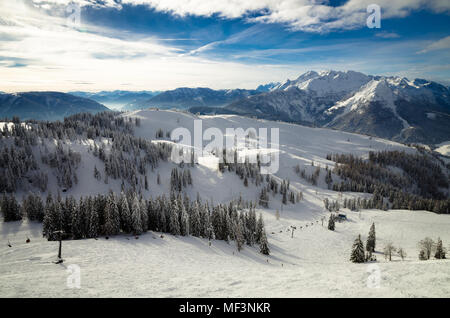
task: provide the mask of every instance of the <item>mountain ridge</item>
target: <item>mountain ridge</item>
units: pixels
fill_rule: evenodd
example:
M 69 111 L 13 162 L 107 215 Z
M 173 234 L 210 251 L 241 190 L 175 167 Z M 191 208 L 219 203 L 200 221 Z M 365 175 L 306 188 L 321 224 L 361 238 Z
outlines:
M 341 130 L 372 135 L 402 142 L 439 143 L 450 139 L 450 91 L 448 87 L 435 82 L 419 79 L 411 81 L 404 77 L 390 76 L 375 76 L 353 71 L 324 71 L 320 72 L 308 71 L 294 80 L 288 80 L 269 91 L 246 99 L 237 101 L 226 106 L 227 109 L 241 115 L 254 116 L 267 119 L 277 119 L 311 125 L 334 128 Z
M 145 101 L 131 105 L 125 105 L 124 109 L 131 110 L 143 109 L 152 107 L 163 108 L 172 108 L 187 109 L 193 107 L 222 107 L 227 105 L 234 101 L 261 93 L 257 90 L 237 89 L 226 89 L 216 90 L 205 87 L 197 87 L 193 88 L 185 87 L 180 87 L 172 90 L 165 91 Z
M 0 94 L 0 117 L 6 117 L 10 118 L 16 116 L 23 120 L 33 119 L 38 120 L 61 120 L 68 116 L 78 113 L 85 112 L 96 113 L 109 110 L 107 107 L 95 101 L 86 98 L 80 97 L 65 93 L 50 91 L 45 92 L 27 92 L 4 94 Z

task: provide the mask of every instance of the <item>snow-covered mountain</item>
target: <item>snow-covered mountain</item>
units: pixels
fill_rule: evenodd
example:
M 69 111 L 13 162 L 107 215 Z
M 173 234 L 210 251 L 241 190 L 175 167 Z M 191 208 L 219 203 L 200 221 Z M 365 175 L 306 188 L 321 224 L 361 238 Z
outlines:
M 139 102 L 132 105 L 126 105 L 125 109 L 131 110 L 136 109 L 143 109 L 151 107 L 187 109 L 193 107 L 198 107 L 202 106 L 211 107 L 219 107 L 227 105 L 237 100 L 260 93 L 259 91 L 242 89 L 216 90 L 208 88 L 192 88 L 182 87 L 173 90 L 165 91 L 145 101 Z
M 410 81 L 406 78 L 396 77 L 373 76 L 351 71 L 328 71 L 318 72 L 310 71 L 303 74 L 293 81 L 289 80 L 265 93 L 240 100 L 229 105 L 225 108 L 237 113 L 271 119 L 278 119 L 314 125 L 331 127 L 346 131 L 363 133 L 405 142 L 439 143 L 450 139 L 450 90 L 441 84 L 421 79 Z
M 109 110 L 107 107 L 95 101 L 85 98 L 76 96 L 69 94 L 57 92 L 23 92 L 25 93 L 0 94 L 0 117 L 6 117 L 11 118 L 17 116 L 23 120 L 29 119 L 44 120 L 61 120 L 65 117 L 74 114 L 84 112 L 96 113 Z
M 280 83 L 278 82 L 271 82 L 271 83 L 259 85 L 256 89 L 257 91 L 262 92 L 267 92 L 272 90 L 280 85 Z

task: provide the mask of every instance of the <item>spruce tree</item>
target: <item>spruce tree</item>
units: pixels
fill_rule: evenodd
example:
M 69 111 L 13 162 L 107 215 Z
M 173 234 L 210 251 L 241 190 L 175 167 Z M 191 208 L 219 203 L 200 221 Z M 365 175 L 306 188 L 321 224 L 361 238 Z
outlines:
M 173 235 L 180 235 L 179 213 L 179 208 L 176 200 L 172 200 L 170 209 L 169 210 L 169 223 L 168 221 L 169 232 Z
M 120 231 L 120 218 L 117 204 L 116 204 L 114 195 L 111 191 L 107 198 L 104 213 L 105 222 L 104 227 L 104 234 L 107 236 L 113 235 L 117 235 Z
M 54 219 L 54 204 L 53 199 L 51 193 L 49 193 L 46 200 L 43 223 L 43 236 L 47 238 L 49 240 L 54 240 L 55 236 L 53 232 L 56 231 L 56 226 L 55 228 L 56 223 Z
M 186 236 L 190 234 L 190 229 L 189 216 L 184 205 L 179 200 L 178 205 L 180 208 L 180 216 L 179 214 L 180 222 L 180 233 L 182 236 Z
M 259 243 L 261 242 L 261 240 L 264 230 L 264 222 L 262 216 L 262 214 L 260 214 L 259 217 L 256 227 L 256 242 Z
M 134 235 L 139 235 L 142 233 L 143 229 L 142 222 L 141 207 L 137 194 L 134 194 L 134 195 L 131 207 L 132 230 L 132 231 Z
M 244 228 L 241 220 L 238 221 L 234 223 L 233 234 L 237 249 L 240 252 L 242 250 L 243 246 L 245 243 L 244 235 L 243 232 Z
M 202 234 L 202 226 L 200 218 L 200 211 L 199 202 L 195 201 L 191 210 L 190 217 L 189 216 L 190 226 L 190 231 L 192 235 L 196 237 L 200 237 Z
M 126 233 L 130 233 L 132 229 L 131 213 L 126 195 L 122 192 L 120 197 L 119 206 L 119 210 L 121 225 L 121 229 Z
M 141 218 L 142 226 L 142 230 L 143 232 L 147 232 L 148 230 L 148 226 L 149 222 L 148 217 L 149 219 L 147 208 L 147 202 L 142 197 L 140 200 Z
M 263 230 L 261 235 L 259 245 L 260 243 L 260 253 L 264 255 L 268 255 L 270 254 L 270 250 L 268 244 L 267 238 L 265 230 Z
M 436 245 L 435 258 L 438 259 L 445 259 L 446 257 L 446 255 L 445 250 L 443 246 L 442 241 L 439 237 Z
M 361 240 L 361 236 L 359 235 L 357 239 L 354 242 L 352 249 L 350 260 L 354 263 L 362 263 L 365 261 L 364 248 L 363 243 Z
M 99 222 L 99 213 L 97 208 L 93 200 L 89 200 L 89 218 L 88 237 L 91 238 L 97 238 L 99 234 L 99 227 L 100 229 Z
M 84 199 L 81 197 L 78 204 L 77 208 L 75 208 L 72 214 L 71 221 L 71 231 L 73 239 L 81 239 L 83 235 L 82 230 L 82 218 L 84 203 Z
M 334 216 L 332 215 L 330 215 L 328 223 L 328 229 L 332 231 L 336 230 L 335 229 L 335 223 Z
M 375 226 L 374 222 L 371 226 L 367 240 L 366 245 L 366 249 L 369 253 L 373 253 L 375 251 L 376 241 Z

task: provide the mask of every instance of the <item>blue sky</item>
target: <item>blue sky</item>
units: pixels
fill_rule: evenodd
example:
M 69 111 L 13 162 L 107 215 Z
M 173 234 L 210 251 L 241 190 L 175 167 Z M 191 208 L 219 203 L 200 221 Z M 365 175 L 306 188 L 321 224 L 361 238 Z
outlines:
M 77 0 L 73 2 L 64 0 L 7 0 L 0 3 L 0 71 L 2 75 L 2 91 L 48 90 L 70 91 L 75 90 L 91 91 L 120 89 L 133 90 L 160 90 L 186 86 L 190 87 L 205 86 L 216 88 L 254 88 L 260 84 L 295 78 L 307 70 L 354 70 L 376 75 L 397 75 L 412 78 L 426 78 L 450 85 L 450 2 L 437 0 L 378 0 L 321 1 L 317 0 L 202 0 Z M 367 28 L 367 4 L 378 3 L 381 9 L 381 28 Z M 80 21 L 67 19 L 74 16 L 71 3 L 80 7 Z

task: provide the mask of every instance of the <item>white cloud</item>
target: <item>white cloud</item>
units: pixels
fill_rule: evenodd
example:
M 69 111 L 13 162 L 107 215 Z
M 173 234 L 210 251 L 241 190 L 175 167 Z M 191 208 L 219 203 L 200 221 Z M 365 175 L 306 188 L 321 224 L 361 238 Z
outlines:
M 450 36 L 448 36 L 446 37 L 441 39 L 430 44 L 425 48 L 417 53 L 419 53 L 419 54 L 428 52 L 433 51 L 446 49 L 446 50 L 450 49 Z
M 228 19 L 239 18 L 245 18 L 251 21 L 257 21 L 263 23 L 282 23 L 288 25 L 291 29 L 312 32 L 327 32 L 335 30 L 352 29 L 364 27 L 367 13 L 366 9 L 369 4 L 376 3 L 382 8 L 382 18 L 404 17 L 416 10 L 427 9 L 434 12 L 445 13 L 450 13 L 450 1 L 446 0 L 350 0 L 338 7 L 329 6 L 327 0 L 206 0 L 123 0 L 118 3 L 112 0 L 97 1 L 93 0 L 74 0 L 82 5 L 113 7 L 120 9 L 122 4 L 135 5 L 146 5 L 160 12 L 167 12 L 182 17 L 189 15 L 209 17 L 215 15 Z M 67 3 L 71 0 L 32 0 L 36 3 L 43 4 Z M 249 17 L 249 13 L 256 14 L 256 16 Z
M 389 39 L 399 38 L 400 36 L 400 35 L 394 32 L 378 32 L 380 33 L 376 33 L 375 36 L 382 38 Z
M 14 6 L 0 1 L 0 78 L 2 78 L 1 91 L 53 90 L 61 91 L 76 90 L 93 90 L 128 89 L 132 90 L 147 89 L 158 90 L 175 88 L 181 86 L 208 86 L 213 88 L 236 87 L 253 87 L 256 81 L 262 78 L 283 78 L 292 71 L 292 67 L 281 65 L 263 65 L 253 66 L 227 61 L 213 61 L 196 56 L 182 56 L 183 51 L 155 38 L 138 38 L 132 34 L 85 25 L 75 29 L 67 26 L 65 19 L 48 15 L 37 9 L 21 5 L 17 1 Z

